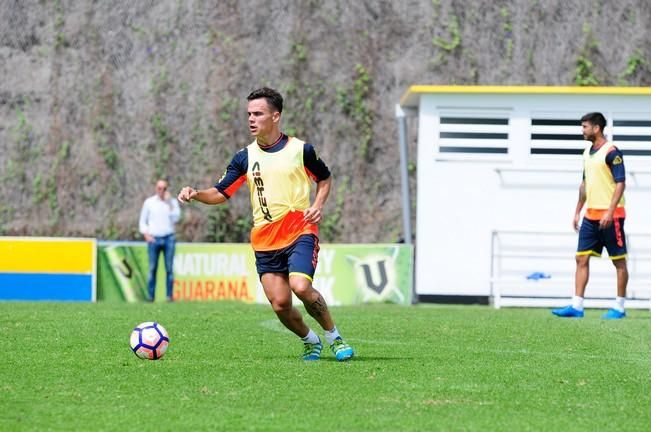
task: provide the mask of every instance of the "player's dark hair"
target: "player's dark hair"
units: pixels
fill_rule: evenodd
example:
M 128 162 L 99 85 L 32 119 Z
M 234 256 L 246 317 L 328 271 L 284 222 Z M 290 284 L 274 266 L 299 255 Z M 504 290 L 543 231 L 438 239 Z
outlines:
M 606 120 L 603 114 L 598 112 L 593 112 L 585 114 L 581 119 L 581 122 L 587 122 L 593 125 L 600 126 L 601 132 L 603 135 L 606 124 Z
M 267 102 L 270 107 L 276 110 L 280 113 L 282 113 L 283 105 L 283 98 L 281 94 L 277 91 L 273 89 L 266 87 L 265 87 L 252 91 L 247 98 L 248 102 L 249 101 L 262 98 L 266 99 Z

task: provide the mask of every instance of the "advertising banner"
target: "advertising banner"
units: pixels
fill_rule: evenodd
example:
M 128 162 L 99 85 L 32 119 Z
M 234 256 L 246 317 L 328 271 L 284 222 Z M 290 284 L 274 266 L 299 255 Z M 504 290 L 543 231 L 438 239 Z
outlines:
M 330 305 L 345 305 L 384 302 L 410 304 L 412 296 L 413 250 L 411 246 L 395 244 L 365 245 L 344 245 L 330 244 L 321 246 L 314 284 Z M 267 303 L 256 271 L 254 254 L 249 244 L 235 244 L 177 243 L 174 261 L 174 284 L 173 297 L 175 301 L 214 301 L 231 300 L 252 303 Z M 146 244 L 142 242 L 100 242 L 98 254 L 98 300 L 135 302 L 148 300 L 147 283 L 149 270 Z M 156 300 L 165 299 L 165 273 L 162 255 L 159 259 L 156 293 Z
M 96 239 L 36 237 L 0 237 L 0 300 L 35 301 L 96 301 Z

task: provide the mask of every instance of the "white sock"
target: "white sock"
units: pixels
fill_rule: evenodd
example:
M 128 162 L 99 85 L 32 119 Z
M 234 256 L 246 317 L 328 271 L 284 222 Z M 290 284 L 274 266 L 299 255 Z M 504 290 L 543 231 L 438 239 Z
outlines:
M 615 300 L 615 304 L 614 309 L 620 312 L 624 312 L 625 310 L 624 305 L 625 301 L 625 297 L 621 297 L 617 296 Z
M 583 311 L 584 307 L 583 306 L 583 301 L 584 301 L 583 297 L 580 297 L 575 295 L 575 296 L 572 297 L 572 307 L 577 310 L 582 311 Z
M 325 337 L 329 345 L 333 343 L 336 338 L 341 338 L 341 337 L 338 330 L 335 325 L 332 330 L 328 331 L 325 332 Z
M 307 335 L 300 339 L 305 343 L 309 343 L 313 344 L 321 342 L 320 341 L 320 340 L 316 333 L 311 329 L 309 329 L 309 331 Z

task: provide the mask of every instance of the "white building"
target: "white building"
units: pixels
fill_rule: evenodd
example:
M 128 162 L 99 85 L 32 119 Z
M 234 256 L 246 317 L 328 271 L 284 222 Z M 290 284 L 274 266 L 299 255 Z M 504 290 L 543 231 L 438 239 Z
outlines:
M 577 240 L 572 224 L 582 173 L 582 152 L 587 144 L 581 136 L 580 119 L 587 112 L 601 111 L 607 118 L 606 135 L 623 151 L 627 175 L 627 216 L 625 228 L 629 250 L 629 306 L 648 307 L 651 283 L 651 88 L 607 87 L 475 86 L 436 86 L 414 85 L 404 94 L 397 109 L 398 116 L 418 115 L 416 245 L 416 294 L 422 299 L 452 298 L 461 301 L 472 299 L 492 299 L 497 306 L 516 305 L 565 305 L 574 291 L 574 256 Z M 615 272 L 604 250 L 604 259 L 591 259 L 591 277 L 586 293 L 586 306 L 606 306 L 615 295 Z M 404 145 L 404 130 L 401 126 L 401 140 Z

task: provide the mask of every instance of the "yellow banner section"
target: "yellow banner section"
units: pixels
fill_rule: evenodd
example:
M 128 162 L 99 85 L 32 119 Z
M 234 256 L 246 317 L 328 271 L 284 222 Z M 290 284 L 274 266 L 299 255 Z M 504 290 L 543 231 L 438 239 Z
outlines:
M 92 273 L 95 267 L 95 260 L 96 240 L 90 239 L 28 238 L 8 237 L 0 238 L 0 272 L 9 273 Z

